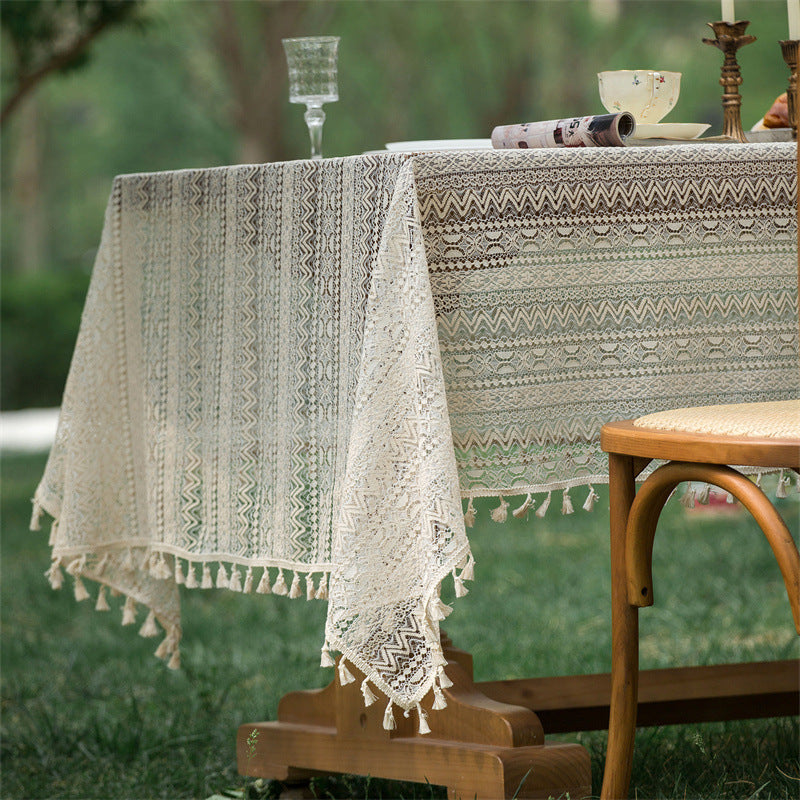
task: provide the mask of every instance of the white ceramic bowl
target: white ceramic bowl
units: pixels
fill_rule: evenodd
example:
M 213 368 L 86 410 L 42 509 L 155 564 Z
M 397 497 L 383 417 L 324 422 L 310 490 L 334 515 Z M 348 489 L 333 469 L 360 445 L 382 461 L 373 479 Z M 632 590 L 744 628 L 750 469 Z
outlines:
M 650 70 L 619 70 L 598 73 L 599 93 L 604 107 L 611 113 L 626 111 L 632 113 L 637 123 L 657 123 L 674 107 L 679 97 L 681 73 Z

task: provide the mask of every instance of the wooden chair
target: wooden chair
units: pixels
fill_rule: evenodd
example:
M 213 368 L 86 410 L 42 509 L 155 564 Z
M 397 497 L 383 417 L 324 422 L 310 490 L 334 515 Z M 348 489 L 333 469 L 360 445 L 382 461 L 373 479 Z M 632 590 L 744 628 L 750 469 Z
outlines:
M 678 483 L 689 481 L 713 484 L 732 494 L 751 513 L 768 540 L 784 578 L 795 626 L 800 634 L 800 556 L 787 527 L 767 497 L 754 482 L 726 464 L 800 471 L 800 436 L 782 431 L 800 428 L 800 401 L 792 401 L 682 410 L 604 425 L 602 432 L 602 447 L 609 454 L 612 584 L 612 681 L 608 747 L 601 797 L 606 800 L 628 797 L 635 728 L 637 723 L 638 661 L 638 608 L 654 603 L 651 568 L 653 542 L 660 511 Z M 777 702 L 742 709 L 742 718 L 797 713 L 797 693 L 786 692 L 786 670 L 781 668 L 782 689 L 773 694 Z M 776 672 L 767 665 L 754 665 L 734 676 L 740 684 L 737 693 L 759 697 Z M 636 493 L 634 480 L 654 458 L 668 461 L 652 472 Z M 724 421 L 727 430 L 745 430 L 747 434 L 705 433 Z M 774 662 L 792 667 L 790 680 L 797 689 L 798 667 L 789 662 Z M 764 434 L 776 419 L 790 422 L 775 429 Z M 683 686 L 687 697 L 692 697 L 693 686 Z

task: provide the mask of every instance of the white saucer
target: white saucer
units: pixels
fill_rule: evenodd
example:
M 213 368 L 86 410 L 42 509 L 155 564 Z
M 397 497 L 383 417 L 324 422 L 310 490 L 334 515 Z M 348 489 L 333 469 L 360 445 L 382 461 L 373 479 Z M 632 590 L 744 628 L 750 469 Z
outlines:
M 449 140 L 428 140 L 399 142 L 387 143 L 385 146 L 387 151 L 398 152 L 413 152 L 443 150 L 464 150 L 491 149 L 491 139 L 453 139 Z
M 670 139 L 680 139 L 689 140 L 697 138 L 709 128 L 711 124 L 699 123 L 661 123 L 651 124 L 637 123 L 635 131 L 632 138 L 639 139 L 659 138 Z

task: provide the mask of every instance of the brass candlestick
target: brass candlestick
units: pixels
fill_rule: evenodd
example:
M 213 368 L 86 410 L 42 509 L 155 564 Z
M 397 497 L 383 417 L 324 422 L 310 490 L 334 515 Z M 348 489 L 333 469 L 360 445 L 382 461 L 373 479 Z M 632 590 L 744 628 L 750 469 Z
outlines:
M 792 129 L 794 138 L 797 138 L 797 125 L 798 121 L 797 114 L 798 109 L 797 104 L 798 100 L 797 96 L 798 88 L 797 72 L 798 68 L 798 48 L 800 44 L 800 40 L 786 40 L 780 42 L 781 47 L 784 60 L 789 68 L 790 72 L 787 93 L 787 99 L 789 123 Z
M 739 142 L 746 142 L 742 128 L 740 115 L 741 99 L 738 87 L 742 82 L 739 65 L 736 59 L 736 53 L 739 48 L 755 41 L 756 37 L 743 33 L 750 22 L 745 20 L 732 23 L 722 22 L 707 23 L 715 33 L 715 39 L 704 38 L 703 42 L 717 47 L 724 53 L 724 59 L 719 83 L 723 86 L 723 134 Z

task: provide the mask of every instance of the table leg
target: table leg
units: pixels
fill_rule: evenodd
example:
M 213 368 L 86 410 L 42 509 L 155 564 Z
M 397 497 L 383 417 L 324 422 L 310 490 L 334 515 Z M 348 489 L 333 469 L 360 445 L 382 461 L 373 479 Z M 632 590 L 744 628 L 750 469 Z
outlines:
M 248 723 L 240 727 L 237 739 L 237 759 L 240 773 L 246 776 L 281 779 L 300 770 L 367 775 L 392 779 L 423 782 L 447 786 L 450 798 L 510 798 L 587 797 L 591 791 L 590 757 L 585 748 L 573 743 L 546 743 L 539 718 L 529 709 L 492 700 L 481 692 L 473 682 L 471 655 L 449 647 L 444 650 L 448 659 L 447 674 L 454 685 L 444 691 L 448 707 L 428 714 L 430 735 L 417 735 L 415 714 L 409 720 L 396 711 L 397 729 L 386 732 L 382 726 L 384 707 L 380 702 L 365 708 L 359 688 L 360 674 L 355 682 L 343 687 L 336 680 L 322 690 L 293 692 L 280 700 L 277 722 Z

